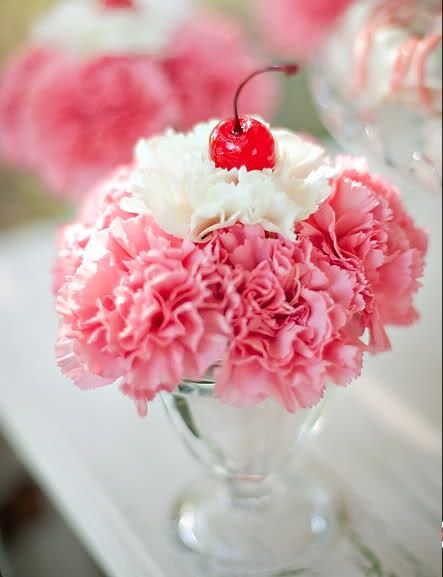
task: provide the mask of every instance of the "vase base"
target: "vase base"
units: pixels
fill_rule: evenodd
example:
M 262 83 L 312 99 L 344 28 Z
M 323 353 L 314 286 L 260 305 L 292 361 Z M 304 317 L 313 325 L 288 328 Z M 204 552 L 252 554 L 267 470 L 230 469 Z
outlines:
M 234 499 L 227 483 L 221 480 L 209 479 L 192 484 L 183 494 L 175 510 L 174 520 L 180 540 L 189 549 L 197 553 L 220 575 L 243 577 L 257 576 L 264 577 L 283 575 L 297 575 L 304 569 L 310 568 L 326 556 L 339 535 L 339 521 L 340 503 L 327 488 L 307 478 L 288 476 L 272 479 L 272 491 L 263 497 Z

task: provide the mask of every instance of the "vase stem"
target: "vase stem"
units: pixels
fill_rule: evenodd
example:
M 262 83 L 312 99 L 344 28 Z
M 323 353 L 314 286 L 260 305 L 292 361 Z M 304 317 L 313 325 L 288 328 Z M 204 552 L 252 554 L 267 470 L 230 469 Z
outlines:
M 252 506 L 256 507 L 259 502 L 266 501 L 268 500 L 272 493 L 272 485 L 269 478 L 244 476 L 229 477 L 228 486 L 232 502 L 236 506 L 248 508 Z

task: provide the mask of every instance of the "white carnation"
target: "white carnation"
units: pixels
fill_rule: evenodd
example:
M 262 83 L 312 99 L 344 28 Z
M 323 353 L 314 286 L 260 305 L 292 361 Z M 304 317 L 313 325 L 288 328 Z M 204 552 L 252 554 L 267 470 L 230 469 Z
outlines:
M 99 0 L 63 0 L 37 22 L 32 30 L 32 39 L 38 45 L 58 47 L 76 54 L 91 56 L 105 54 L 147 53 L 152 54 L 161 52 L 169 43 L 174 32 L 191 15 L 191 0 L 136 0 L 134 8 L 104 8 Z
M 129 186 L 134 198 L 126 201 L 125 208 L 132 212 L 150 212 L 161 227 L 175 236 L 201 241 L 213 230 L 224 228 L 239 222 L 245 224 L 260 224 L 267 231 L 279 233 L 290 239 L 294 238 L 294 222 L 307 218 L 331 192 L 329 181 L 334 172 L 323 149 L 288 131 L 273 130 L 278 152 L 275 170 L 248 171 L 244 168 L 228 170 L 216 168 L 209 155 L 209 136 L 217 121 L 197 125 L 192 132 L 185 134 L 168 131 L 163 135 L 138 142 L 135 154 L 135 169 Z

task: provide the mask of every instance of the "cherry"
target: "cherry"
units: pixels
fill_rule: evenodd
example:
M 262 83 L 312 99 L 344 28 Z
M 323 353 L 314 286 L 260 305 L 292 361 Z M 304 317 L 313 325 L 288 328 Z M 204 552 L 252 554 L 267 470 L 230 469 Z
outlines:
M 236 129 L 237 122 L 235 118 L 219 123 L 213 130 L 210 136 L 210 151 L 211 157 L 217 167 L 227 169 L 246 167 L 248 171 L 256 170 L 271 169 L 275 167 L 276 158 L 275 143 L 272 133 L 264 124 L 256 119 L 242 115 L 239 119 L 240 130 Z
M 288 75 L 295 75 L 299 69 L 295 63 L 281 66 L 270 66 L 252 73 L 239 85 L 234 98 L 234 117 L 219 123 L 211 133 L 209 141 L 209 150 L 211 158 L 217 167 L 229 170 L 235 168 L 245 167 L 248 171 L 268 169 L 274 169 L 276 161 L 276 150 L 275 143 L 272 133 L 263 123 L 256 119 L 248 116 L 239 116 L 238 109 L 238 99 L 245 85 L 256 76 L 265 72 L 276 71 L 282 72 Z
M 107 8 L 133 8 L 134 6 L 134 0 L 101 0 L 102 5 Z

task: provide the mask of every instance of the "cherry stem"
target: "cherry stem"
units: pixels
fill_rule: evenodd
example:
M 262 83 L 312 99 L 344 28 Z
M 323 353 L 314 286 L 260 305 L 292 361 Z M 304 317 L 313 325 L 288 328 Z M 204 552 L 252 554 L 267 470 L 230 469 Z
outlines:
M 248 76 L 239 86 L 235 94 L 234 99 L 235 125 L 234 123 L 233 133 L 238 135 L 243 133 L 238 108 L 239 98 L 245 86 L 255 77 L 264 73 L 271 72 L 281 72 L 289 76 L 296 75 L 299 71 L 299 65 L 293 63 L 282 65 L 272 65 L 255 71 Z

